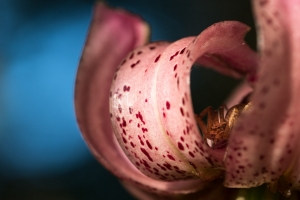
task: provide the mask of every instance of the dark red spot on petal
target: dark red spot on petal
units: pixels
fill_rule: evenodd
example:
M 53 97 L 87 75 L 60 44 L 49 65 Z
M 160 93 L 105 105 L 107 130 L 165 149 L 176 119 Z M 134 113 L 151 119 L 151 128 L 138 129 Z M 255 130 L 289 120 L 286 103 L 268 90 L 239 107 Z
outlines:
M 173 69 L 175 71 L 177 68 L 177 64 L 176 64 Z
M 266 106 L 266 105 L 264 102 L 260 102 L 258 106 L 259 106 L 260 109 L 264 109 Z
M 126 63 L 126 59 L 124 59 L 121 64 L 121 66 L 125 64 Z
M 184 112 L 182 107 L 180 107 L 180 111 L 182 116 L 184 116 Z
M 144 145 L 144 143 L 139 135 L 138 136 L 138 137 L 140 141 L 141 145 Z
M 167 169 L 172 170 L 172 166 L 170 164 L 166 162 L 166 163 L 163 164 Z
M 166 168 L 157 163 L 157 164 L 162 170 L 166 171 Z
M 168 156 L 167 154 L 168 158 L 174 161 L 175 161 L 175 158 L 171 155 L 168 154 Z
M 130 86 L 128 86 L 124 85 L 123 90 L 125 93 L 126 91 L 129 92 L 130 90 Z
M 136 145 L 132 142 L 130 142 L 131 146 L 134 148 Z
M 262 95 L 263 94 L 267 94 L 269 92 L 269 88 L 266 86 L 264 86 L 261 90 Z
M 139 111 L 136 115 L 136 118 L 140 119 L 140 121 L 144 124 L 145 124 L 145 120 L 144 122 L 143 117 Z
M 190 162 L 188 163 L 195 169 L 196 169 L 196 165 L 194 163 Z
M 189 155 L 194 158 L 195 157 L 193 153 L 189 151 Z
M 186 51 L 189 52 L 187 54 L 187 58 L 191 57 L 190 56 L 190 51 Z
M 180 54 L 183 54 L 186 48 L 183 48 L 180 52 Z
M 178 50 L 175 54 L 170 57 L 170 61 L 176 56 L 177 56 L 179 52 Z
M 186 112 L 186 115 L 189 119 L 190 116 L 188 112 Z
M 144 133 L 149 131 L 148 130 L 147 128 L 142 128 L 142 132 Z
M 122 126 L 125 127 L 126 127 L 127 124 L 125 119 L 124 118 L 123 116 L 122 121 Z
M 134 52 L 130 54 L 132 55 L 129 56 L 129 59 L 132 59 L 134 56 Z
M 141 161 L 142 165 L 143 163 L 146 168 L 150 168 L 149 164 L 143 159 L 143 160 Z
M 148 142 L 150 141 L 146 140 L 146 143 L 148 147 L 152 150 L 152 145 Z
M 131 64 L 131 68 L 133 68 L 138 64 L 140 63 L 140 60 L 139 60 L 135 63 Z
M 154 63 L 158 62 L 158 60 L 159 60 L 161 55 L 160 55 L 158 56 L 157 56 L 154 62 L 156 62 Z
M 150 156 L 148 152 L 143 148 L 140 148 L 140 149 L 151 162 L 153 162 L 153 160 Z
M 182 152 L 184 149 L 184 145 L 183 147 L 182 143 L 178 142 L 178 147 Z
M 166 102 L 166 107 L 169 111 L 170 108 L 170 104 L 167 100 Z

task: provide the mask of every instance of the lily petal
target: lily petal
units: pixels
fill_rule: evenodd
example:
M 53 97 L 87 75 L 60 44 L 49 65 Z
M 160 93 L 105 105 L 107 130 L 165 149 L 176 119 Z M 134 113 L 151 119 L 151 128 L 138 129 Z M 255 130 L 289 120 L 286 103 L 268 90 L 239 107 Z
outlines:
M 196 178 L 200 178 L 204 180 L 210 180 L 220 176 L 223 168 L 223 158 L 225 149 L 213 150 L 203 141 L 194 118 L 190 92 L 189 80 L 191 67 L 196 61 L 207 64 L 211 67 L 230 75 L 252 74 L 256 69 L 257 60 L 256 55 L 243 41 L 244 35 L 250 28 L 238 22 L 222 22 L 209 27 L 198 36 L 181 39 L 171 44 L 165 43 L 153 43 L 135 50 L 125 58 L 115 76 L 110 95 L 110 111 L 114 132 L 123 150 L 134 165 L 142 172 L 152 178 L 169 181 Z
M 149 28 L 139 19 L 129 15 L 121 10 L 117 11 L 110 10 L 103 3 L 98 3 L 95 7 L 93 18 L 89 33 L 81 59 L 77 74 L 75 90 L 75 109 L 79 126 L 86 140 L 96 155 L 100 152 L 111 151 L 110 145 L 114 146 L 111 134 L 92 134 L 93 131 L 110 132 L 109 120 L 108 101 L 108 95 L 112 77 L 121 59 L 130 51 L 137 46 L 141 45 L 147 41 L 146 37 Z M 113 158 L 114 153 L 108 153 L 97 156 L 106 167 L 110 168 L 107 160 Z M 100 141 L 108 141 L 100 145 L 96 144 Z M 98 101 L 102 103 L 94 103 Z M 99 120 L 100 114 L 102 118 Z M 102 66 L 109 66 L 107 67 L 100 67 Z
M 236 199 L 237 197 L 238 190 L 233 189 L 224 187 L 222 182 L 221 180 L 217 180 L 217 181 L 210 182 L 204 189 L 189 193 L 183 194 L 160 194 L 154 193 L 148 190 L 142 190 L 136 187 L 134 187 L 130 184 L 123 184 L 126 189 L 138 199 L 147 200 L 171 200 L 175 199 L 186 200 L 192 200 L 190 199 L 197 200 L 203 199 L 208 200 L 214 200 L 216 199 L 221 200 Z
M 180 181 L 173 183 L 157 181 L 145 176 L 132 165 L 122 150 L 114 135 L 111 127 L 109 107 L 109 96 L 111 83 L 118 65 L 122 60 L 132 49 L 145 43 L 147 40 L 149 30 L 147 25 L 138 17 L 121 10 L 112 9 L 102 3 L 96 3 L 93 16 L 88 36 L 84 49 L 77 74 L 75 90 L 75 107 L 78 124 L 86 142 L 94 155 L 102 164 L 106 168 L 125 183 L 139 190 L 146 190 L 151 193 L 162 194 L 166 196 L 173 195 L 193 193 L 206 187 L 209 183 L 199 180 Z
M 226 169 L 227 173 L 225 185 L 229 187 L 252 187 L 260 185 L 266 182 L 276 182 L 283 174 L 291 184 L 287 187 L 294 187 L 299 188 L 300 179 L 299 172 L 299 150 L 300 124 L 297 122 L 300 117 L 300 83 L 299 79 L 300 75 L 300 59 L 299 55 L 300 49 L 300 31 L 299 27 L 300 21 L 299 15 L 300 7 L 300 2 L 296 0 L 287 1 L 285 0 L 254 0 L 253 4 L 257 21 L 259 41 L 258 41 L 261 58 L 257 80 L 251 99 L 252 107 L 248 112 L 243 114 L 231 134 L 226 163 Z

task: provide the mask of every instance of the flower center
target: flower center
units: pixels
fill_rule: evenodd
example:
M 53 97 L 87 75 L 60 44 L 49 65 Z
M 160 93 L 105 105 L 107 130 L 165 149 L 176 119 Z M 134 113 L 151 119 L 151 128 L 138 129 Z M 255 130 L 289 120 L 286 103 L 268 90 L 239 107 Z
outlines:
M 241 113 L 245 110 L 249 109 L 251 103 L 242 103 L 234 106 L 229 109 L 227 109 L 225 105 L 220 106 L 219 109 L 215 110 L 210 106 L 206 108 L 199 114 L 195 114 L 195 117 L 203 138 L 207 143 L 211 147 L 215 149 L 217 148 L 221 148 L 225 147 L 231 131 L 234 125 Z M 228 110 L 225 115 L 225 109 Z

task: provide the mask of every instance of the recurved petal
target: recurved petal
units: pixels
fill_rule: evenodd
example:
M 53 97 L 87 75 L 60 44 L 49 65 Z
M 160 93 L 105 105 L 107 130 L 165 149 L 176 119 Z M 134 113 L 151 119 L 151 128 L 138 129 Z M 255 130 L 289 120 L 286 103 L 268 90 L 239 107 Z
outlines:
M 135 168 L 131 163 L 123 152 L 113 133 L 110 120 L 109 103 L 110 86 L 117 68 L 126 54 L 136 47 L 144 44 L 147 40 L 149 30 L 147 25 L 138 17 L 121 10 L 112 9 L 102 3 L 96 3 L 93 16 L 88 36 L 84 49 L 77 74 L 75 90 L 75 107 L 78 123 L 81 131 L 89 147 L 94 155 L 101 163 L 105 167 L 122 180 L 133 187 L 144 189 L 152 193 L 169 195 L 193 193 L 204 188 L 207 183 L 201 180 L 179 181 L 175 183 L 163 182 L 154 180 L 144 175 Z
M 143 44 L 147 41 L 148 27 L 142 20 L 123 11 L 111 9 L 102 3 L 97 3 L 95 6 L 92 20 L 86 43 L 82 55 L 77 73 L 75 89 L 75 108 L 78 124 L 85 140 L 96 156 L 108 169 L 112 169 L 108 161 L 117 159 L 121 156 L 110 147 L 115 146 L 114 137 L 111 130 L 108 102 L 109 91 L 113 76 L 118 65 L 124 56 L 134 48 L 139 45 Z
M 195 61 L 208 54 L 220 56 L 219 62 L 213 62 L 214 56 L 206 60 L 208 65 L 214 68 L 222 69 L 224 73 L 232 74 L 231 72 L 241 75 L 249 74 L 256 70 L 256 55 L 244 42 L 242 38 L 248 30 L 248 27 L 238 22 L 222 22 L 209 27 L 198 36 L 181 39 L 171 44 L 165 43 L 153 43 L 135 50 L 128 55 L 123 61 L 112 86 L 110 100 L 112 122 L 116 136 L 123 150 L 134 165 L 146 175 L 156 179 L 165 180 L 178 180 L 196 178 L 201 178 L 205 180 L 210 180 L 220 176 L 222 172 L 224 149 L 218 150 L 213 150 L 203 141 L 194 118 L 190 92 L 190 70 Z
M 260 185 L 266 182 L 276 182 L 280 176 L 285 175 L 291 182 L 294 187 L 298 187 L 300 177 L 298 172 L 299 166 L 299 150 L 300 124 L 297 122 L 300 118 L 300 103 L 299 99 L 300 95 L 300 59 L 299 55 L 300 47 L 300 31 L 299 27 L 300 19 L 298 15 L 300 8 L 300 2 L 295 0 L 290 1 L 280 0 L 254 0 L 253 2 L 258 30 L 258 41 L 261 58 L 259 67 L 258 78 L 251 99 L 252 103 L 252 107 L 248 112 L 243 114 L 231 134 L 229 146 L 226 161 L 226 169 L 227 173 L 225 185 L 229 187 L 251 187 Z
M 196 49 L 193 52 L 198 56 L 200 55 L 196 62 L 202 66 L 207 66 L 217 71 L 222 74 L 233 77 L 237 78 L 241 78 L 247 75 L 250 82 L 254 82 L 255 80 L 253 76 L 255 76 L 258 64 L 258 58 L 256 53 L 245 43 L 244 38 L 246 34 L 250 29 L 249 27 L 241 23 L 232 21 L 231 22 L 225 21 L 213 25 L 205 31 L 205 34 L 197 39 L 197 44 L 194 45 Z M 202 50 L 206 51 L 200 53 L 197 51 L 202 51 Z

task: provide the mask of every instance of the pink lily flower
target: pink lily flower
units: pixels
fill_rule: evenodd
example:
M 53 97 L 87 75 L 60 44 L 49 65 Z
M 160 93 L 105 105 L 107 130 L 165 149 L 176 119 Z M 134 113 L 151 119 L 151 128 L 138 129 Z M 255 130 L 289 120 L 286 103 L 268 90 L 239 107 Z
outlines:
M 120 179 L 123 184 L 132 194 L 141 199 L 171 199 L 179 196 L 186 199 L 197 198 L 207 199 L 229 188 L 251 188 L 267 183 L 272 191 L 279 191 L 286 196 L 290 195 L 292 190 L 299 190 L 300 182 L 300 153 L 297 147 L 299 139 L 300 125 L 297 121 L 300 117 L 300 80 L 299 60 L 300 44 L 299 18 L 300 2 L 296 0 L 252 0 L 258 31 L 259 56 L 246 45 L 243 39 L 249 28 L 240 22 L 232 21 L 220 22 L 209 27 L 197 36 L 185 38 L 171 43 L 165 42 L 147 43 L 149 31 L 148 25 L 138 17 L 121 10 L 112 9 L 101 3 L 96 3 L 93 19 L 78 71 L 75 92 L 75 107 L 78 123 L 85 140 L 94 155 L 105 167 Z M 230 108 L 246 99 L 248 105 L 234 118 L 232 126 L 224 118 L 220 108 L 211 119 L 229 126 L 214 134 L 207 118 L 207 122 L 196 120 L 192 106 L 189 77 L 191 68 L 194 63 L 209 67 L 225 75 L 237 78 L 245 78 L 246 83 L 236 90 L 226 104 Z M 203 124 L 207 127 L 208 135 L 204 134 Z

